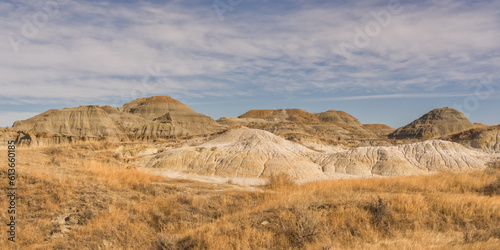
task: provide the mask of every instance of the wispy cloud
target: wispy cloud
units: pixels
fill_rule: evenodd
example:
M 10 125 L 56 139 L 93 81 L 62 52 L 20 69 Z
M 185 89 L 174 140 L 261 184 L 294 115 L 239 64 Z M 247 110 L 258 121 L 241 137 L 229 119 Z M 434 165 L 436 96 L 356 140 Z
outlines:
M 0 40 L 0 70 L 2 90 L 0 98 L 20 98 L 27 100 L 44 102 L 48 99 L 70 102 L 74 100 L 119 99 L 124 96 L 165 94 L 180 98 L 203 98 L 209 96 L 241 96 L 268 94 L 287 94 L 320 93 L 326 96 L 341 93 L 337 100 L 444 96 L 440 92 L 466 93 L 474 81 L 480 77 L 497 71 L 500 67 L 500 3 L 496 1 L 401 1 L 402 10 L 361 52 L 353 54 L 349 63 L 339 50 L 339 43 L 352 42 L 356 27 L 362 28 L 374 17 L 369 13 L 384 10 L 388 1 L 298 1 L 245 1 L 234 11 L 227 14 L 222 22 L 211 7 L 211 2 L 201 1 L 126 1 L 71 1 L 60 8 L 58 13 L 25 44 L 21 44 L 18 53 L 14 52 L 8 38 L 11 33 L 22 35 L 23 26 L 44 6 L 36 1 L 5 1 L 0 4 L 0 33 L 5 38 Z M 142 92 L 134 91 L 147 74 L 145 67 L 161 63 L 165 74 L 155 78 L 157 88 Z
M 381 99 L 389 99 L 412 98 L 441 98 L 460 97 L 464 97 L 477 95 L 474 93 L 399 93 L 397 94 L 371 95 L 355 96 L 350 96 L 336 97 L 326 98 L 312 99 L 315 101 L 343 101 L 358 100 Z

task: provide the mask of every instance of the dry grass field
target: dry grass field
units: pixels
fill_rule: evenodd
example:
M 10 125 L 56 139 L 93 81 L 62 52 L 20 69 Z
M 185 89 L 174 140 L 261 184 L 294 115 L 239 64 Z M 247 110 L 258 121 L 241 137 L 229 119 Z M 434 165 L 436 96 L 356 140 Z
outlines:
M 354 248 L 385 249 L 450 249 L 497 249 L 500 244 L 500 162 L 485 170 L 462 173 L 376 179 L 361 179 L 319 182 L 296 185 L 286 176 L 273 176 L 265 187 L 247 189 L 230 183 L 217 184 L 165 178 L 137 170 L 114 152 L 118 145 L 106 143 L 81 143 L 69 145 L 18 149 L 18 187 L 17 234 L 16 243 L 7 242 L 7 201 L 3 193 L 0 202 L 0 220 L 4 225 L 0 231 L 0 249 L 350 249 Z M 0 187 L 7 187 L 6 164 L 0 164 Z M 0 158 L 7 159 L 6 151 L 2 151 Z

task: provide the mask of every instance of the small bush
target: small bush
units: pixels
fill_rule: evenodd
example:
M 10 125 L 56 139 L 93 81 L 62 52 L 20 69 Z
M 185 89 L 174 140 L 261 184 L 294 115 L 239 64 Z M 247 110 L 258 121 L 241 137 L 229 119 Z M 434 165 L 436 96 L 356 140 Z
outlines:
M 390 233 L 389 219 L 391 215 L 387 207 L 389 205 L 383 201 L 381 197 L 378 197 L 378 201 L 376 202 L 372 202 L 366 206 L 366 207 L 373 215 L 372 223 L 377 226 L 383 229 L 386 233 Z
M 53 146 L 49 147 L 45 150 L 45 152 L 46 154 L 50 156 L 61 156 L 63 154 L 63 150 L 59 147 Z
M 489 168 L 495 170 L 500 170 L 500 159 L 497 159 L 497 160 L 489 164 Z
M 425 131 L 422 135 L 422 139 L 425 140 L 429 140 L 433 138 L 433 135 L 431 131 Z
M 176 242 L 178 240 L 177 237 L 168 237 L 162 234 L 158 234 L 158 235 L 155 242 L 156 244 L 156 249 L 166 250 L 170 250 L 177 249 Z
M 318 217 L 313 214 L 313 212 L 304 208 L 296 208 L 287 213 L 282 217 L 280 218 L 279 227 L 280 228 L 276 229 L 277 233 L 285 236 L 291 246 L 295 248 L 303 248 L 309 243 L 315 242 L 319 237 L 322 230 L 322 226 L 321 221 Z
M 50 160 L 50 164 L 52 164 L 54 166 L 61 166 L 61 162 L 57 157 L 53 156 L 52 156 Z
M 496 175 L 497 179 L 497 180 L 479 189 L 479 193 L 483 193 L 485 195 L 491 196 L 496 195 L 500 195 L 500 160 L 498 160 L 491 163 L 486 170 L 486 173 L 493 175 Z
M 277 174 L 274 174 L 270 176 L 265 186 L 266 189 L 272 190 L 289 189 L 295 187 L 296 185 L 292 177 L 289 175 L 285 173 L 281 173 Z
M 486 186 L 485 186 L 479 190 L 479 191 L 485 195 L 491 196 L 496 195 L 500 195 L 500 178 L 494 182 Z

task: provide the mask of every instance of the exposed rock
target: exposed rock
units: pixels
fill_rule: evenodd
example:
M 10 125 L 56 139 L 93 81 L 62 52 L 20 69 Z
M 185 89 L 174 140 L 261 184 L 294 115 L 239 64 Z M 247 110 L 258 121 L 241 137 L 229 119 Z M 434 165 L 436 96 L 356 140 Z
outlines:
M 342 111 L 329 110 L 329 111 L 324 112 L 316 114 L 318 118 L 321 122 L 333 122 L 351 125 L 354 126 L 360 126 L 361 124 L 356 118 Z
M 145 141 L 181 136 L 211 134 L 225 129 L 209 117 L 195 112 L 189 107 L 170 97 L 162 96 L 147 98 L 141 98 L 126 104 L 120 108 L 106 106 L 102 107 L 96 106 L 85 106 L 55 110 L 50 110 L 44 113 L 23 121 L 14 122 L 13 130 L 19 132 L 17 139 L 21 145 L 45 145 L 57 143 L 66 143 L 78 141 L 99 141 L 103 140 L 110 141 L 147 140 Z
M 309 124 L 313 123 L 328 122 L 334 122 L 352 125 L 361 125 L 357 119 L 350 115 L 342 111 L 329 110 L 325 112 L 319 113 L 310 113 L 302 109 L 280 109 L 276 110 L 251 110 L 237 118 L 247 118 L 262 119 L 270 121 L 279 122 L 296 122 Z
M 238 127 L 245 126 L 249 127 L 253 125 L 266 123 L 264 124 L 269 124 L 273 123 L 273 122 L 258 118 L 233 118 L 223 117 L 216 121 L 218 123 L 225 126 L 234 127 Z
M 395 131 L 396 129 L 384 124 L 363 124 L 363 126 L 366 130 L 367 129 L 380 136 L 386 136 Z
M 459 144 L 445 141 L 435 140 L 397 146 L 385 147 L 362 147 L 343 152 L 331 154 L 315 155 L 318 158 L 312 160 L 322 166 L 325 173 L 337 173 L 367 176 L 376 175 L 392 176 L 442 172 L 456 172 L 465 170 L 478 169 L 484 168 L 489 160 L 489 155 L 484 153 L 466 148 Z
M 305 123 L 319 123 L 319 120 L 317 116 L 306 111 L 302 109 L 281 109 L 277 110 L 251 110 L 244 114 L 238 117 L 241 118 L 258 118 L 270 121 L 277 122 L 283 122 L 287 121 Z
M 448 135 L 473 128 L 474 126 L 467 118 L 464 114 L 457 110 L 447 107 L 445 108 L 435 109 L 427 113 L 418 119 L 407 125 L 398 129 L 389 135 L 389 138 L 394 139 L 429 139 Z
M 491 153 L 500 153 L 500 125 L 496 125 L 494 126 L 482 126 L 452 135 L 444 138 L 473 148 L 484 150 L 483 151 Z
M 299 178 L 304 178 L 317 176 L 323 174 L 320 167 L 308 159 L 303 157 L 301 153 L 312 153 L 313 151 L 303 146 L 283 139 L 268 132 L 260 130 L 244 128 L 240 128 L 227 132 L 219 137 L 204 144 L 199 147 L 192 147 L 168 150 L 160 154 L 146 164 L 150 168 L 163 168 L 168 171 L 214 176 L 231 177 L 267 177 L 274 173 L 287 173 L 292 176 Z
M 310 113 L 301 109 L 281 109 L 279 110 L 251 110 L 237 118 L 231 118 L 219 119 L 219 123 L 230 126 L 242 126 L 269 131 L 275 134 L 294 141 L 305 143 L 315 142 L 319 140 L 331 145 L 338 144 L 352 147 L 374 145 L 386 145 L 390 143 L 385 141 L 375 134 L 367 129 L 363 128 L 362 124 L 354 117 L 344 112 L 332 110 L 320 113 Z
M 112 135 L 116 135 L 119 130 L 114 124 L 114 123 L 110 116 L 99 106 L 83 106 L 75 108 L 69 109 L 50 110 L 27 120 L 14 122 L 13 129 L 20 131 L 28 131 L 32 130 L 40 133 L 70 135 L 79 136 L 106 137 Z
M 291 142 L 265 131 L 245 128 L 240 128 L 228 132 L 198 147 L 171 149 L 145 160 L 142 164 L 150 168 L 160 168 L 168 172 L 174 172 L 225 177 L 265 177 L 277 173 L 285 173 L 300 179 L 317 177 L 325 174 L 331 175 L 378 176 L 411 175 L 416 174 L 459 171 L 484 168 L 489 159 L 488 154 L 474 150 L 468 149 L 457 143 L 436 140 L 398 146 L 382 147 L 362 147 L 347 151 L 325 153 L 312 150 L 299 144 Z
M 126 104 L 122 108 L 123 111 L 139 116 L 147 120 L 165 124 L 169 124 L 183 129 L 167 129 L 171 131 L 177 131 L 182 130 L 181 134 L 201 134 L 218 132 L 224 129 L 210 117 L 200 114 L 196 112 L 186 105 L 168 96 L 154 96 L 156 97 L 145 98 L 141 98 Z M 159 134 L 155 130 L 148 133 L 151 134 Z M 159 127 L 158 125 L 152 125 L 154 126 Z M 163 128 L 162 131 L 166 131 Z
M 162 116 L 169 112 L 173 112 L 182 114 L 187 113 L 197 113 L 186 105 L 168 96 L 153 96 L 155 97 L 143 98 L 139 98 L 131 102 L 125 104 L 122 108 L 123 111 L 139 116 L 149 121 L 153 121 L 154 119 Z

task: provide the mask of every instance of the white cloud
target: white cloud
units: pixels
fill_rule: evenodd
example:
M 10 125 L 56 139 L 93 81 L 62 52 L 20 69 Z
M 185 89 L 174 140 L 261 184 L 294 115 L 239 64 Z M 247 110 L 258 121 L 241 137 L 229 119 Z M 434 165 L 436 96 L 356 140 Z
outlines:
M 323 98 L 315 99 L 315 101 L 337 101 L 356 100 L 379 99 L 390 99 L 413 98 L 439 98 L 460 97 L 475 96 L 475 93 L 399 93 L 397 94 L 374 95 L 354 96 L 345 96 L 341 97 Z
M 169 76 L 161 78 L 162 87 L 147 92 L 147 94 L 167 94 L 193 97 L 238 95 L 242 93 L 277 92 L 333 91 L 340 90 L 354 94 L 371 93 L 389 97 L 391 92 L 426 91 L 442 88 L 452 88 L 456 91 L 465 91 L 473 80 L 491 73 L 500 67 L 499 52 L 500 48 L 499 3 L 482 4 L 465 1 L 424 1 L 417 3 L 403 3 L 403 12 L 392 17 L 390 25 L 382 30 L 361 53 L 352 55 L 352 62 L 348 63 L 338 51 L 339 44 L 343 42 L 353 43 L 355 27 L 362 27 L 373 18 L 369 12 L 385 10 L 384 1 L 372 1 L 339 5 L 329 4 L 318 5 L 302 2 L 302 8 L 280 12 L 246 12 L 243 4 L 222 22 L 215 16 L 209 5 L 184 7 L 176 1 L 156 6 L 140 1 L 131 5 L 107 2 L 96 3 L 71 1 L 27 44 L 21 44 L 19 53 L 15 55 L 7 38 L 0 42 L 0 72 L 3 90 L 0 96 L 42 100 L 47 98 L 72 99 L 111 99 L 132 93 L 141 87 L 141 80 L 148 75 L 144 68 L 149 65 L 162 64 Z M 0 3 L 1 21 L 0 34 L 21 33 L 24 16 L 30 17 L 40 9 L 38 5 L 23 2 L 18 4 Z

